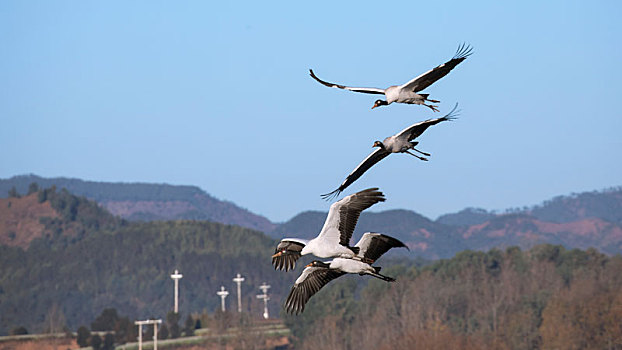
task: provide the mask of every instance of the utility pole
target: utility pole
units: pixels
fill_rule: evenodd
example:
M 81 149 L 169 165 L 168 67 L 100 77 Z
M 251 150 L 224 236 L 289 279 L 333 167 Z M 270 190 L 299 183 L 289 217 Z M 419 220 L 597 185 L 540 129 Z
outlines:
M 148 324 L 153 324 L 154 326 L 154 333 L 153 337 L 154 345 L 154 350 L 157 350 L 157 324 L 161 324 L 163 320 L 159 319 L 157 320 L 153 320 L 135 321 L 135 324 L 139 326 L 138 337 L 138 350 L 142 350 L 142 326 Z
M 142 325 L 145 324 L 146 321 L 135 321 L 135 324 L 138 325 L 139 328 L 138 333 L 138 350 L 142 350 Z
M 228 296 L 229 292 L 225 290 L 224 286 L 221 286 L 221 290 L 216 293 L 217 295 L 221 297 L 221 308 L 222 312 L 225 312 L 225 298 Z
M 156 320 L 155 319 L 153 323 L 154 327 L 154 332 L 153 336 L 154 342 L 154 350 L 157 350 L 157 336 L 158 330 L 157 325 L 160 323 L 162 323 L 162 320 L 160 319 Z
M 263 315 L 264 319 L 268 319 L 269 317 L 268 308 L 267 303 L 270 299 L 267 293 L 268 289 L 272 286 L 266 284 L 265 281 L 259 288 L 262 290 L 263 294 L 256 295 L 257 299 L 262 299 L 264 302 L 264 310 Z
M 237 293 L 238 307 L 238 311 L 240 314 L 242 310 L 241 301 L 241 283 L 246 279 L 243 277 L 238 273 L 236 277 L 232 280 L 237 284 Z
M 183 275 L 179 273 L 177 269 L 176 268 L 174 275 L 173 273 L 170 277 L 174 280 L 174 311 L 177 315 L 178 311 L 178 299 L 179 281 L 183 276 Z

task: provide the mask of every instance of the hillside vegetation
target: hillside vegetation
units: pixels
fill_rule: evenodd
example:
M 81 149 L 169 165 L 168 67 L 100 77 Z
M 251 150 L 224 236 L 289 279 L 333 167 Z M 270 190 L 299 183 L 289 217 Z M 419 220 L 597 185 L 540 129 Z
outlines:
M 248 310 L 259 314 L 261 306 L 255 296 L 261 283 L 266 282 L 272 285 L 271 294 L 276 301 L 282 298 L 294 276 L 275 272 L 269 261 L 274 248 L 274 241 L 259 232 L 240 227 L 202 221 L 126 222 L 114 217 L 91 201 L 64 192 L 45 189 L 21 198 L 10 198 L 13 203 L 41 201 L 40 205 L 53 209 L 53 216 L 40 218 L 44 234 L 32 239 L 26 249 L 22 244 L 0 245 L 0 334 L 5 334 L 16 326 L 25 326 L 30 332 L 43 331 L 52 317 L 60 317 L 69 328 L 75 330 L 80 325 L 90 323 L 103 309 L 113 307 L 134 319 L 165 315 L 172 309 L 173 285 L 170 275 L 177 268 L 185 275 L 180 283 L 180 313 L 187 316 L 190 312 L 213 311 L 221 304 L 216 292 L 222 284 L 233 293 L 233 278 L 237 272 L 247 277 L 243 287 L 243 299 Z M 278 312 L 279 306 L 272 302 L 273 313 Z M 14 203 L 13 210 L 20 205 Z

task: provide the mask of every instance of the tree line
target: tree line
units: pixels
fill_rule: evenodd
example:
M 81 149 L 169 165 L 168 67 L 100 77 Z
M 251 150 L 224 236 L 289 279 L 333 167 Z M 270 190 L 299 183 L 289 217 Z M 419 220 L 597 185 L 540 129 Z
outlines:
M 436 349 L 622 349 L 622 256 L 608 257 L 594 250 L 567 250 L 560 246 L 543 245 L 524 252 L 515 247 L 487 252 L 464 251 L 449 260 L 443 260 L 421 268 L 402 267 L 390 271 L 399 277 L 393 285 L 371 280 L 363 290 L 358 291 L 356 277 L 337 282 L 312 298 L 302 316 L 286 316 L 287 323 L 291 328 L 295 337 L 297 349 L 411 349 L 415 348 Z

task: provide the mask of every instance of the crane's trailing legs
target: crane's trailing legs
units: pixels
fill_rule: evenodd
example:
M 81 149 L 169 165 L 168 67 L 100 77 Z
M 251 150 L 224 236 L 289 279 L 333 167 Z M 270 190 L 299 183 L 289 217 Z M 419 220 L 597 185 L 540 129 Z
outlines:
M 374 263 L 375 261 L 375 260 L 368 258 L 362 257 L 364 258 L 360 258 L 360 262 L 361 261 L 370 265 Z
M 428 161 L 428 159 L 423 157 L 421 157 L 412 153 L 407 150 L 405 151 L 403 151 L 423 161 Z
M 413 142 L 410 142 L 411 145 L 410 148 L 411 149 L 419 153 L 429 157 L 430 156 L 432 156 L 429 153 L 423 152 L 419 150 L 418 150 L 414 147 L 417 146 L 419 142 L 415 142 L 417 141 Z M 426 159 L 421 159 L 424 160 L 428 160 Z
M 424 103 L 426 102 L 436 103 L 440 103 L 440 101 L 439 100 L 435 100 L 429 99 L 427 98 L 429 94 L 421 94 L 424 98 L 422 103 L 421 104 L 431 109 L 435 112 L 439 112 L 436 105 L 430 105 Z
M 435 112 L 439 112 L 440 111 L 436 108 L 439 106 L 424 104 L 426 103 L 423 103 L 421 104 L 431 109 Z M 440 101 L 428 100 L 427 101 L 435 102 L 433 103 L 437 103 Z
M 417 152 L 424 155 L 429 157 L 430 155 L 431 157 L 431 154 L 424 152 L 421 151 L 416 149 L 413 147 L 412 149 Z

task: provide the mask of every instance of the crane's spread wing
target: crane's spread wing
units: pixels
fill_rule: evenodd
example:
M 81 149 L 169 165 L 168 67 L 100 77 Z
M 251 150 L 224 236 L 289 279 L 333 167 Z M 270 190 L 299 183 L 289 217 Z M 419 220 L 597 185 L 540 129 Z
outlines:
M 288 271 L 294 268 L 296 262 L 301 256 L 301 251 L 305 245 L 303 242 L 297 240 L 289 239 L 283 239 L 277 246 L 275 253 L 272 257 L 272 263 L 276 270 L 283 270 Z
M 328 200 L 333 198 L 339 196 L 339 194 L 360 177 L 369 169 L 375 164 L 390 154 L 391 153 L 381 148 L 378 148 L 367 156 L 346 178 L 342 184 L 335 190 L 329 193 L 323 194 L 321 198 Z
M 446 75 L 454 68 L 472 54 L 472 47 L 465 44 L 460 44 L 456 53 L 452 59 L 424 73 L 399 87 L 407 90 L 417 92 L 421 91 Z
M 334 244 L 338 243 L 349 248 L 349 243 L 360 214 L 364 210 L 379 202 L 385 201 L 384 195 L 376 188 L 370 188 L 348 196 L 332 204 L 323 227 L 318 237 L 326 240 Z
M 443 121 L 455 120 L 461 111 L 455 111 L 458 105 L 457 102 L 453 109 L 446 115 L 440 118 L 431 119 L 421 122 L 414 124 L 406 128 L 396 135 L 397 138 L 407 137 L 408 141 L 411 141 L 420 136 L 428 127 L 439 123 Z
M 355 246 L 355 247 L 359 247 L 359 251 L 358 255 L 359 257 L 371 260 L 372 262 L 376 260 L 390 249 L 398 247 L 406 247 L 409 251 L 409 248 L 402 242 L 392 237 L 383 234 L 367 232 L 361 238 Z
M 284 306 L 287 312 L 298 314 L 304 311 L 305 306 L 308 300 L 324 286 L 331 281 L 345 274 L 344 272 L 327 268 L 317 267 L 306 267 L 303 271 L 301 275 L 296 281 L 287 298 Z
M 315 75 L 312 69 L 310 69 L 310 76 L 320 83 L 328 87 L 332 87 L 351 91 L 356 92 L 372 94 L 384 94 L 386 90 L 377 88 L 357 87 L 350 87 L 342 85 L 327 82 L 320 79 Z

